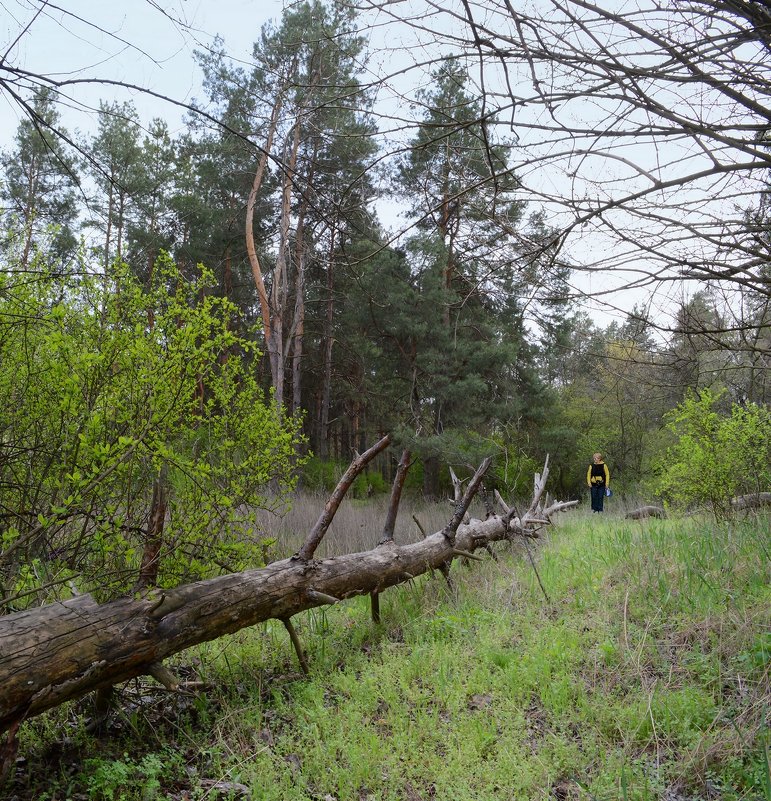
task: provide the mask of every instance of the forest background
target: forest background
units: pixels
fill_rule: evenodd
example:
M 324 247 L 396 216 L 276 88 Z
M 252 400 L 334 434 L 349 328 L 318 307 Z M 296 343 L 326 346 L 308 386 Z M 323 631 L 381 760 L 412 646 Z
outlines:
M 401 454 L 408 501 L 443 498 L 488 455 L 495 459 L 484 486 L 518 505 L 549 454 L 549 493 L 582 499 L 590 454 L 606 453 L 615 494 L 604 521 L 577 516 L 535 558 L 487 565 L 477 587 L 457 583 L 453 595 L 422 579 L 388 593 L 383 626 L 362 622 L 362 604 L 317 608 L 297 623 L 311 651 L 311 678 L 299 682 L 274 621 L 207 644 L 175 669 L 207 692 L 145 705 L 154 692 L 135 679 L 102 755 L 86 724 L 106 719 L 85 702 L 24 723 L 19 761 L 10 732 L 11 780 L 19 797 L 136 798 L 210 796 L 373 798 L 500 797 L 501 788 L 528 798 L 768 798 L 768 528 L 765 516 L 737 519 L 733 497 L 770 490 L 768 184 L 770 20 L 763 4 L 733 0 L 701 2 L 547 3 L 319 2 L 286 3 L 275 21 L 256 31 L 251 57 L 237 56 L 186 21 L 184 4 L 145 7 L 178 41 L 197 42 L 195 72 L 180 91 L 152 88 L 141 69 L 110 78 L 98 65 L 36 70 L 22 55 L 43 19 L 59 26 L 58 49 L 73 57 L 97 36 L 109 59 L 123 49 L 145 65 L 144 44 L 71 9 L 26 0 L 12 6 L 0 66 L 0 97 L 19 114 L 0 155 L 0 606 L 4 618 L 57 600 L 151 598 L 154 591 L 264 565 L 290 553 L 351 458 L 388 432 L 394 445 L 358 477 L 321 555 L 373 548 L 371 512 L 382 509 Z M 693 520 L 622 522 L 617 512 L 642 500 L 693 515 Z M 438 530 L 448 517 L 445 503 L 413 510 Z M 169 118 L 143 116 L 146 97 L 168 102 Z M 47 758 L 52 739 L 81 762 Z M 70 129 L 73 109 L 91 123 Z
M 35 586 L 66 587 L 72 575 L 99 580 L 106 597 L 129 586 L 176 581 L 249 564 L 263 538 L 256 510 L 282 507 L 299 478 L 306 488 L 331 488 L 354 453 L 389 431 L 398 447 L 353 487 L 359 497 L 386 490 L 401 447 L 416 459 L 408 481 L 427 498 L 439 498 L 449 488 L 447 465 L 465 469 L 494 453 L 493 483 L 513 497 L 529 494 L 533 474 L 551 454 L 550 492 L 560 497 L 581 497 L 591 452 L 606 453 L 617 493 L 728 511 L 731 495 L 768 489 L 769 296 L 767 246 L 767 22 L 747 8 L 630 6 L 620 11 L 589 5 L 522 12 L 480 4 L 397 13 L 389 4 L 292 3 L 257 35 L 250 60 L 232 59 L 222 39 L 197 50 L 203 97 L 185 105 L 185 126 L 173 133 L 164 118 L 142 119 L 132 102 L 114 99 L 127 82 L 29 71 L 13 59 L 40 14 L 58 13 L 62 30 L 73 32 L 81 17 L 33 3 L 7 48 L 0 75 L 4 95 L 23 115 L 2 160 L 2 509 L 6 599 L 27 598 Z M 82 81 L 105 90 L 92 131 L 69 134 L 61 116 Z M 619 319 L 602 325 L 584 305 L 593 280 L 592 302 L 612 311 L 624 289 L 638 301 Z M 371 49 L 375 31 L 382 42 L 399 23 L 399 46 Z M 170 10 L 161 13 L 179 33 L 187 28 Z

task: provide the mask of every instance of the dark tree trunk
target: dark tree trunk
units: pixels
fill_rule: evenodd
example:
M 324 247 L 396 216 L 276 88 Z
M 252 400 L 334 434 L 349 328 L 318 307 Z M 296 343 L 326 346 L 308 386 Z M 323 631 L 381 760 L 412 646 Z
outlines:
M 153 484 L 153 493 L 148 525 L 145 537 L 145 542 L 136 590 L 155 586 L 157 582 L 163 541 L 168 495 L 168 469 L 165 462 Z
M 318 451 L 321 458 L 326 459 L 329 454 L 330 428 L 330 414 L 332 371 L 332 356 L 334 340 L 334 260 L 335 232 L 334 227 L 331 232 L 327 270 L 327 289 L 326 312 L 324 324 L 324 333 L 322 341 L 322 379 L 321 402 Z
M 423 459 L 423 491 L 424 497 L 428 500 L 438 500 L 440 493 L 440 484 L 439 480 L 440 466 L 438 457 L 431 456 Z

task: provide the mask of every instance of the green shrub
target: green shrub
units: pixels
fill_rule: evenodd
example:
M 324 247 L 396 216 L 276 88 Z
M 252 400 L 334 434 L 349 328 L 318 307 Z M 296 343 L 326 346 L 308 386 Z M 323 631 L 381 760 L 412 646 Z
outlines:
M 352 487 L 352 497 L 360 499 L 369 497 L 376 494 L 380 494 L 388 492 L 390 488 L 380 473 L 376 471 L 368 471 L 358 475 Z
M 213 295 L 214 274 L 202 267 L 189 280 L 164 253 L 154 264 L 152 282 L 144 286 L 125 264 L 114 264 L 105 276 L 82 272 L 63 274 L 39 258 L 29 280 L 19 281 L 13 270 L 0 274 L 0 398 L 3 443 L 11 443 L 0 461 L 0 508 L 13 511 L 13 528 L 2 535 L 0 560 L 11 610 L 68 596 L 68 582 L 76 577 L 79 590 L 94 592 L 100 602 L 124 594 L 134 586 L 142 567 L 147 568 L 142 581 L 168 586 L 220 571 L 222 565 L 259 564 L 262 551 L 256 511 L 281 503 L 294 486 L 296 468 L 302 465 L 300 419 L 280 414 L 256 379 L 254 331 L 239 335 L 233 325 L 239 311 L 230 301 Z M 164 534 L 148 535 L 147 521 L 161 493 L 167 498 Z
M 346 468 L 341 462 L 333 460 L 323 460 L 313 455 L 302 468 L 301 482 L 304 488 L 311 491 L 330 492 L 335 488 Z
M 308 490 L 329 493 L 334 490 L 349 465 L 337 460 L 323 460 L 317 457 L 311 457 L 303 467 L 301 480 L 304 488 Z M 367 470 L 356 477 L 349 491 L 351 497 L 359 499 L 369 497 L 374 494 L 388 492 L 390 488 L 380 472 L 376 470 Z
M 771 414 L 767 408 L 751 403 L 744 405 L 733 404 L 729 416 L 722 415 L 714 408 L 719 398 L 707 389 L 696 394 L 692 392 L 670 413 L 667 428 L 676 438 L 675 444 L 668 449 L 665 461 L 661 467 L 657 490 L 669 501 L 678 505 L 704 504 L 710 507 L 716 517 L 725 517 L 730 513 L 732 496 L 767 490 L 771 484 Z

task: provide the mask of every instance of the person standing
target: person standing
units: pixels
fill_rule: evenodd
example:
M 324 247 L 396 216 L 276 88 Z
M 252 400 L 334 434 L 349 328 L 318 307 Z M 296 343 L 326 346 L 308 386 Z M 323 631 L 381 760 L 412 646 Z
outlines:
M 587 483 L 590 488 L 591 496 L 591 506 L 593 512 L 603 512 L 603 506 L 606 490 L 609 489 L 610 477 L 609 469 L 604 462 L 600 453 L 593 453 L 593 461 L 589 466 L 587 473 Z

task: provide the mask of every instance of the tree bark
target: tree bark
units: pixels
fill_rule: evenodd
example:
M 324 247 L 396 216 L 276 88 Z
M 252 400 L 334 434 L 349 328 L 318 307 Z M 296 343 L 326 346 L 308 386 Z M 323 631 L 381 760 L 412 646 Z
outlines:
M 653 517 L 654 518 L 666 518 L 667 516 L 666 511 L 661 507 L 653 505 L 646 505 L 630 511 L 625 515 L 626 519 L 645 519 Z
M 254 239 L 254 213 L 257 195 L 262 185 L 266 167 L 278 123 L 278 119 L 282 104 L 282 99 L 280 94 L 274 105 L 266 139 L 266 144 L 261 154 L 247 201 L 245 227 L 245 240 L 248 257 L 259 299 L 263 326 L 263 333 L 268 351 L 271 346 L 271 320 L 270 307 Z M 272 361 L 269 353 L 269 361 L 272 369 Z
M 296 237 L 296 253 L 295 306 L 292 336 L 292 414 L 299 415 L 302 410 L 302 388 L 305 306 L 304 302 L 305 282 L 305 264 L 306 258 L 304 241 L 304 202 L 300 208 Z
M 153 493 L 147 530 L 145 534 L 145 542 L 136 589 L 142 589 L 156 585 L 159 571 L 168 498 L 168 464 L 164 462 L 153 484 Z
M 434 456 L 426 456 L 423 460 L 423 495 L 426 500 L 437 500 L 439 496 L 439 481 L 440 463 L 438 457 Z
M 503 515 L 459 526 L 452 542 L 442 530 L 415 544 L 397 545 L 390 540 L 370 551 L 306 563 L 294 556 L 263 568 L 184 585 L 165 592 L 155 592 L 140 599 L 128 598 L 99 605 L 88 595 L 0 618 L 0 638 L 5 645 L 0 661 L 0 730 L 7 730 L 16 720 L 25 719 L 90 692 L 150 672 L 153 665 L 182 650 L 269 619 L 288 619 L 299 612 L 337 600 L 381 591 L 450 562 L 464 551 L 472 553 L 486 544 L 509 537 L 516 529 Z
M 411 454 L 409 449 L 404 449 L 394 477 L 391 494 L 382 536 L 381 543 L 394 539 L 395 526 L 402 493 L 407 474 L 411 464 Z
M 327 288 L 326 311 L 322 349 L 322 381 L 318 452 L 322 459 L 326 459 L 329 453 L 330 425 L 329 419 L 331 396 L 332 355 L 334 340 L 334 263 L 335 229 L 333 226 L 330 233 L 329 256 L 327 270 Z

